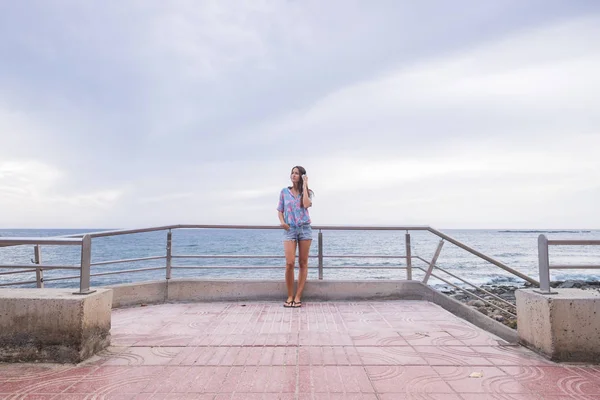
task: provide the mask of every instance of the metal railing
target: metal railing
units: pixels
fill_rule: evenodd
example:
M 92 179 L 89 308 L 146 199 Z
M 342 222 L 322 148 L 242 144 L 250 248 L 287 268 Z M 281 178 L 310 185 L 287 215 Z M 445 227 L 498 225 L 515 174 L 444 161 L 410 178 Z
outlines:
M 327 226 L 313 225 L 313 230 L 318 231 L 317 240 L 317 254 L 309 257 L 317 259 L 318 279 L 324 279 L 324 269 L 337 269 L 350 268 L 346 266 L 324 266 L 324 259 L 353 258 L 351 259 L 371 258 L 405 260 L 406 266 L 361 266 L 360 269 L 383 269 L 406 270 L 406 280 L 413 280 L 413 271 L 418 270 L 424 273 L 423 283 L 427 284 L 430 278 L 435 278 L 470 296 L 478 299 L 495 308 L 513 315 L 515 306 L 492 293 L 438 266 L 437 262 L 445 242 L 453 244 L 459 248 L 515 276 L 536 286 L 540 285 L 536 280 L 498 261 L 435 229 L 428 226 Z M 175 260 L 188 259 L 285 259 L 284 254 L 273 255 L 173 254 L 172 231 L 179 229 L 233 229 L 280 230 L 281 226 L 233 225 L 169 225 L 149 228 L 105 231 L 71 235 L 49 239 L 14 238 L 0 241 L 0 247 L 27 244 L 35 244 L 36 263 L 41 265 L 41 253 L 40 244 L 51 244 L 51 240 L 57 243 L 82 244 L 82 262 L 80 267 L 81 293 L 89 289 L 89 277 L 160 270 L 165 270 L 165 279 L 170 280 L 175 269 L 277 269 L 283 266 L 222 266 L 174 265 Z M 405 254 L 324 254 L 323 245 L 323 231 L 406 231 L 404 243 Z M 164 255 L 104 261 L 91 263 L 91 239 L 144 233 L 166 231 L 166 251 Z M 410 231 L 429 232 L 441 239 L 431 260 L 413 254 Z M 151 260 L 166 260 L 163 266 L 94 273 L 90 273 L 90 267 L 113 264 L 142 262 Z M 492 297 L 510 310 L 498 306 L 464 288 L 457 285 L 442 277 L 439 273 L 445 274 Z M 43 287 L 43 270 L 46 266 L 38 265 L 35 270 L 40 272 L 35 282 L 12 282 L 9 285 L 37 283 L 38 287 Z M 54 280 L 63 280 L 74 279 L 79 276 L 68 276 L 50 279 Z M 413 265 L 413 260 L 425 264 L 425 268 Z M 15 266 L 0 265 L 0 268 L 11 268 Z M 1 287 L 9 284 L 0 284 Z
M 538 238 L 538 255 L 539 267 L 540 283 L 538 292 L 544 294 L 554 294 L 550 287 L 550 269 L 600 269 L 600 265 L 550 265 L 549 254 L 549 246 L 553 245 L 572 246 L 595 246 L 600 245 L 600 240 L 557 240 L 555 239 L 549 240 L 545 235 L 541 234 Z
M 29 284 L 35 283 L 38 288 L 44 288 L 44 270 L 55 270 L 59 269 L 74 270 L 79 270 L 79 275 L 75 277 L 69 277 L 69 279 L 76 278 L 80 278 L 80 290 L 75 294 L 87 294 L 95 292 L 90 287 L 91 236 L 85 235 L 79 237 L 71 238 L 59 237 L 55 238 L 25 237 L 0 238 L 0 247 L 27 245 L 34 245 L 34 259 L 31 261 L 35 264 L 35 268 L 28 264 L 10 264 L 0 265 L 0 268 L 11 269 L 11 271 L 1 273 L 1 275 L 7 275 L 20 274 L 32 272 L 36 273 L 36 281 L 24 281 L 5 283 L 0 286 L 5 286 Z M 80 265 L 42 265 L 41 245 L 67 246 L 72 245 L 76 245 L 81 247 L 81 260 Z

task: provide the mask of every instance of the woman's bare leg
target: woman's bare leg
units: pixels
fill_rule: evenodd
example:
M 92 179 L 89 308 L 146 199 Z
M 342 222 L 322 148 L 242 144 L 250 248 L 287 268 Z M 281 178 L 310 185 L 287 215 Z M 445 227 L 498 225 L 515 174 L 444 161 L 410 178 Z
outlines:
M 286 261 L 285 280 L 288 294 L 287 301 L 288 303 L 293 301 L 294 279 L 294 270 L 296 254 L 296 241 L 292 240 L 284 241 L 284 248 Z
M 301 302 L 303 292 L 308 273 L 308 260 L 310 248 L 312 240 L 302 240 L 298 242 L 299 252 L 299 271 L 298 286 L 296 295 L 294 299 L 295 302 Z

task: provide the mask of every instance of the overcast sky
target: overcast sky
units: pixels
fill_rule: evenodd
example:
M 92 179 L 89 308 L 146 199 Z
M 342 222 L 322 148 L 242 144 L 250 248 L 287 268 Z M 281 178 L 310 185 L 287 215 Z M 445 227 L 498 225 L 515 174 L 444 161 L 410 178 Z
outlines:
M 315 197 L 311 214 L 314 224 L 348 224 L 371 225 L 414 224 L 448 228 L 600 228 L 600 2 L 593 0 L 468 0 L 375 0 L 239 0 L 0 1 L 0 228 L 122 228 L 185 223 L 278 224 L 276 208 L 280 189 L 288 184 L 292 166 L 305 166 Z

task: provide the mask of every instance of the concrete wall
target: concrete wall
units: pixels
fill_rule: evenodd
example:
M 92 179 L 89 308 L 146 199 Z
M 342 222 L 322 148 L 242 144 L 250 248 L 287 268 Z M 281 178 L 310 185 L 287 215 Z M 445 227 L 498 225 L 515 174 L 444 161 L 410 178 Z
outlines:
M 99 289 L 94 293 L 87 295 L 73 295 L 73 289 L 1 289 L 0 294 L 0 361 L 16 362 L 21 361 L 65 362 L 76 363 L 82 361 L 110 344 L 111 311 L 112 305 L 112 289 Z
M 267 280 L 268 281 L 246 280 L 227 281 L 223 280 L 205 280 L 173 279 L 168 282 L 168 301 L 237 301 L 284 300 L 286 296 L 286 287 L 284 281 Z M 421 299 L 424 286 L 418 282 L 402 281 L 315 281 L 307 282 L 303 297 L 307 299 L 318 300 L 355 300 L 378 299 Z
M 184 301 L 244 301 L 281 300 L 285 297 L 286 291 L 285 281 L 267 280 L 263 281 L 253 280 L 212 280 L 190 279 L 170 279 L 167 284 L 165 281 L 115 285 L 110 287 L 113 291 L 113 308 L 123 307 L 132 305 Z M 304 297 L 316 300 L 355 300 L 378 299 L 422 299 L 426 290 L 431 289 L 418 281 L 378 281 L 311 281 L 307 283 L 304 293 Z
M 113 291 L 113 308 L 115 308 L 139 304 L 147 304 L 162 303 L 167 300 L 167 285 L 166 281 L 154 281 L 150 282 L 129 284 L 125 284 L 110 286 Z
M 578 289 L 553 289 L 558 293 L 549 295 L 537 293 L 532 289 L 516 291 L 518 335 L 520 342 L 556 361 L 589 362 L 600 363 L 600 293 Z

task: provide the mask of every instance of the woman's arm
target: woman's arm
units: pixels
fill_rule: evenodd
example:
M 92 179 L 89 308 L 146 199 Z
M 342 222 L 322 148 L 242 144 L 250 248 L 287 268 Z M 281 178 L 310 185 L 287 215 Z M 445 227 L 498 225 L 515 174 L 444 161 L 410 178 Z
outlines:
M 280 226 L 284 228 L 285 230 L 289 230 L 289 226 L 285 221 L 283 212 L 279 211 L 278 210 L 278 215 L 280 223 Z
M 280 193 L 279 202 L 277 207 L 279 222 L 280 220 L 280 226 L 284 228 L 285 230 L 289 230 L 289 226 L 285 221 L 284 213 L 283 213 L 285 205 L 284 195 L 283 190 Z
M 304 208 L 309 208 L 312 204 L 309 193 L 310 193 L 308 185 L 308 177 L 305 175 L 303 175 L 303 191 L 302 204 Z

